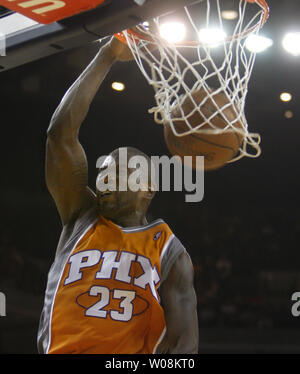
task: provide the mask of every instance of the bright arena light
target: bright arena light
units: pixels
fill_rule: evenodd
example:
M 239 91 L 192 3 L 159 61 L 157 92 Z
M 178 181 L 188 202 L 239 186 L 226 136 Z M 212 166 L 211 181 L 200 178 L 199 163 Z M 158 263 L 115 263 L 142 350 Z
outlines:
M 169 23 L 162 24 L 160 27 L 160 34 L 162 38 L 171 43 L 177 43 L 183 41 L 185 37 L 186 33 L 186 28 L 183 23 L 173 22 L 167 22 Z
M 300 54 L 300 32 L 295 32 L 297 33 L 290 33 L 286 34 L 282 42 L 282 44 L 285 50 L 289 53 L 295 56 L 299 56 Z
M 294 115 L 292 111 L 288 110 L 284 113 L 285 118 L 290 119 L 292 119 Z
M 125 89 L 125 85 L 121 82 L 113 82 L 112 84 L 112 88 L 117 91 L 123 91 Z
M 287 92 L 282 92 L 284 93 L 281 93 L 280 97 L 281 101 L 286 102 L 290 102 L 292 100 L 292 96 L 291 94 Z
M 237 18 L 238 18 L 238 12 L 234 10 L 223 10 L 221 14 L 223 19 L 228 20 L 233 20 Z
M 246 48 L 251 52 L 258 53 L 260 53 L 271 47 L 273 44 L 273 40 L 269 38 L 257 35 L 249 35 L 251 36 L 247 37 L 245 44 Z
M 210 29 L 201 29 L 199 32 L 199 41 L 213 48 L 218 47 L 225 39 L 227 35 L 226 34 L 224 30 L 212 28 Z

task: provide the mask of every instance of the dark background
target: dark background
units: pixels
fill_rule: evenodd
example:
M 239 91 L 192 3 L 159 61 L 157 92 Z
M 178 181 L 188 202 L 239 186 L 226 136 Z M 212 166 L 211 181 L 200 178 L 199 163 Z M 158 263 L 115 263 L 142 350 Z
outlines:
M 195 267 L 195 285 L 197 294 L 200 337 L 199 351 L 203 353 L 300 353 L 300 319 L 291 315 L 291 295 L 300 289 L 300 257 L 298 239 L 300 232 L 299 196 L 300 100 L 300 57 L 294 57 L 286 53 L 281 46 L 283 35 L 289 31 L 300 31 L 300 4 L 297 0 L 274 1 L 270 2 L 271 16 L 262 33 L 275 41 L 273 47 L 258 55 L 249 88 L 246 113 L 251 131 L 261 133 L 263 154 L 257 159 L 245 159 L 205 175 L 205 197 L 201 203 L 191 204 L 184 203 L 184 193 L 163 192 L 158 194 L 152 205 L 149 218 L 161 217 L 167 222 L 189 251 Z M 1 170 L 0 198 L 1 210 L 0 243 L 0 290 L 7 296 L 7 316 L 0 319 L 0 353 L 37 353 L 36 336 L 40 312 L 42 307 L 47 274 L 52 262 L 60 231 L 60 221 L 53 202 L 46 188 L 44 170 L 46 132 L 51 116 L 65 92 L 97 52 L 96 44 L 47 58 L 4 73 L 0 74 Z M 118 63 L 113 68 L 96 96 L 80 134 L 80 138 L 88 157 L 90 173 L 90 186 L 94 187 L 95 183 L 97 158 L 120 146 L 135 146 L 150 155 L 168 154 L 164 141 L 162 128 L 155 124 L 148 110 L 153 104 L 153 93 L 134 63 Z M 120 94 L 110 89 L 114 79 L 126 83 L 126 90 Z M 288 90 L 293 96 L 292 103 L 282 103 L 279 98 L 280 92 Z M 286 119 L 283 113 L 291 109 L 294 114 L 293 119 Z

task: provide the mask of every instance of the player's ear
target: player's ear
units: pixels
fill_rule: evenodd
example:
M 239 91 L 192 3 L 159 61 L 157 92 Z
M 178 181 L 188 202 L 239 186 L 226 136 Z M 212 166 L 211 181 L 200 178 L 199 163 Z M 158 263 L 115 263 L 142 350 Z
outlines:
M 147 191 L 146 195 L 146 199 L 147 198 L 150 200 L 152 200 L 155 195 L 155 192 L 150 190 L 151 191 Z
M 153 197 L 155 196 L 156 191 L 154 187 L 150 182 L 148 188 L 148 189 L 145 193 L 145 197 L 150 200 L 154 198 Z

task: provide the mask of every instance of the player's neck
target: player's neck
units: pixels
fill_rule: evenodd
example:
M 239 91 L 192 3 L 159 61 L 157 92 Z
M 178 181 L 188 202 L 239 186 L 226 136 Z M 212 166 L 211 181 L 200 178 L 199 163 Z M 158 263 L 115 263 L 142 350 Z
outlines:
M 137 212 L 127 216 L 116 217 L 110 220 L 119 226 L 123 227 L 127 227 L 142 226 L 147 224 L 148 223 L 145 215 L 138 212 Z

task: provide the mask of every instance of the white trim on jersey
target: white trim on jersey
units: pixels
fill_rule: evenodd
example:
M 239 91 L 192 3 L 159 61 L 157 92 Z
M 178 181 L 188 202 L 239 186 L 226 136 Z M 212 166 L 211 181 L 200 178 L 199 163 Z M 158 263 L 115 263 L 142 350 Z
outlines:
M 155 354 L 156 352 L 156 350 L 159 344 L 160 344 L 164 337 L 166 333 L 166 327 L 165 327 L 162 332 L 162 333 L 159 338 L 153 350 L 152 354 Z
M 160 262 L 162 262 L 162 260 L 172 240 L 174 239 L 175 235 L 173 234 L 171 234 L 169 239 L 167 241 L 162 250 L 160 257 Z
M 78 239 L 75 243 L 72 249 L 67 257 L 66 261 L 62 269 L 59 279 L 57 283 L 56 289 L 53 295 L 52 303 L 51 308 L 49 319 L 49 325 L 48 330 L 49 328 L 48 339 L 48 343 L 46 351 L 46 353 L 47 355 L 51 344 L 51 326 L 53 310 L 56 296 L 61 280 L 63 274 L 68 260 L 76 248 L 78 243 L 97 221 L 99 219 L 97 218 L 96 218 L 93 223 L 90 224 Z
M 142 231 L 146 230 L 155 226 L 159 224 L 161 224 L 165 222 L 161 219 L 158 219 L 150 223 L 143 226 L 139 226 L 129 227 L 128 228 L 117 225 L 123 232 L 128 233 Z

